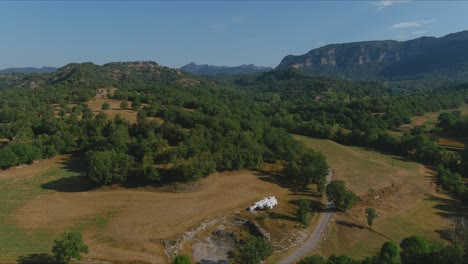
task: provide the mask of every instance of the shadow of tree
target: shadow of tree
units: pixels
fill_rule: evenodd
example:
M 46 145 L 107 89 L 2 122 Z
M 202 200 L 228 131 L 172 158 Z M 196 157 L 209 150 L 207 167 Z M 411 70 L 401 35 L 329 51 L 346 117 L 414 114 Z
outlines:
M 84 173 L 84 166 L 85 166 L 83 157 L 77 154 L 73 154 L 68 158 L 63 158 L 60 163 L 62 165 L 62 169 L 68 172 L 71 172 L 75 175 L 73 176 L 61 178 L 45 183 L 41 184 L 41 188 L 49 190 L 55 190 L 61 192 L 82 192 L 90 190 L 92 186 L 90 182 Z
M 425 199 L 427 200 L 436 202 L 436 204 L 432 207 L 439 210 L 438 214 L 446 218 L 464 217 L 468 217 L 468 205 L 464 204 L 458 200 L 446 198 L 439 197 L 432 195 L 427 194 Z
M 332 208 L 328 207 L 324 205 L 319 201 L 315 200 L 307 200 L 309 204 L 310 208 L 309 210 L 312 212 L 322 213 L 323 212 L 333 212 L 336 211 Z M 296 200 L 292 200 L 288 202 L 299 207 L 300 201 L 303 199 L 298 199 Z
M 294 183 L 290 181 L 285 177 L 276 174 L 272 174 L 268 172 L 260 170 L 257 170 L 255 174 L 260 180 L 276 184 L 283 188 L 289 189 L 294 194 L 292 195 L 311 196 L 317 197 L 318 195 L 316 192 L 307 187 Z
M 88 179 L 84 176 L 74 176 L 70 177 L 62 178 L 45 183 L 41 184 L 41 188 L 49 190 L 55 190 L 61 192 L 82 192 L 87 191 L 91 189 L 91 186 Z
M 447 229 L 439 229 L 434 231 L 437 233 L 438 233 L 441 238 L 447 241 L 451 241 L 450 240 L 449 230 Z
M 62 169 L 63 169 L 69 172 L 73 172 L 79 174 L 84 174 L 85 162 L 83 155 L 78 154 L 74 153 L 76 154 L 72 154 L 69 158 L 63 158 L 60 163 L 62 165 Z
M 297 221 L 297 219 L 296 217 L 283 214 L 274 212 L 269 212 L 269 218 L 274 219 L 279 219 L 293 221 Z
M 353 223 L 352 222 L 339 220 L 340 221 L 336 221 L 337 224 L 340 225 L 348 227 L 353 228 L 365 229 L 365 227 L 359 224 Z
M 17 261 L 20 264 L 53 264 L 54 262 L 52 256 L 46 253 L 34 253 L 36 254 L 31 254 L 24 256 L 20 256 Z

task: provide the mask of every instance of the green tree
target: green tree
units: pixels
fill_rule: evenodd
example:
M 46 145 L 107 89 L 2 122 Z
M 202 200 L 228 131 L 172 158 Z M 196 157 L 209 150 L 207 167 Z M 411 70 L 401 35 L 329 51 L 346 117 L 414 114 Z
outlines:
M 300 200 L 299 201 L 299 206 L 297 212 L 298 219 L 301 224 L 305 226 L 308 226 L 310 223 L 310 212 L 309 214 L 310 206 L 310 202 L 307 200 L 302 199 Z
M 146 179 L 152 182 L 156 182 L 160 180 L 160 175 L 158 171 L 154 166 L 150 165 L 148 166 L 147 166 L 145 170 L 144 175 Z
M 172 264 L 190 264 L 192 263 L 189 257 L 185 255 L 177 255 L 173 261 L 172 260 Z
M 120 105 L 120 108 L 124 110 L 127 109 L 128 109 L 129 105 L 128 107 L 128 102 L 126 101 L 122 101 Z
M 7 146 L 0 149 L 0 168 L 7 168 L 16 164 L 17 162 L 16 156 L 14 152 L 12 151 L 10 147 Z
M 102 108 L 102 110 L 106 110 L 110 109 L 110 104 L 107 102 L 105 102 L 102 106 L 101 110 Z
M 327 262 L 327 264 L 360 264 L 360 261 L 352 259 L 351 257 L 340 255 L 339 255 L 334 254 L 330 256 Z
M 83 242 L 82 238 L 81 233 L 75 232 L 67 233 L 62 234 L 61 239 L 57 240 L 54 240 L 54 244 L 52 248 L 53 257 L 56 263 L 61 264 L 65 264 L 69 263 L 72 258 L 79 260 L 81 260 L 81 253 L 88 253 L 88 246 Z
M 131 110 L 138 111 L 136 110 L 140 109 L 141 105 L 141 101 L 137 98 L 132 102 L 131 108 L 133 109 Z
M 335 205 L 336 207 L 344 212 L 345 211 L 352 208 L 358 202 L 359 198 L 351 191 L 346 188 L 344 181 L 335 180 L 330 183 L 326 188 L 327 199 Z
M 372 227 L 374 220 L 379 216 L 376 211 L 375 208 L 366 208 L 365 212 L 366 214 L 367 224 L 368 222 L 369 227 Z
M 324 188 L 326 183 L 326 177 L 328 173 L 328 166 L 325 157 L 320 153 L 315 152 L 310 150 L 306 152 L 300 156 L 288 161 L 283 171 L 285 175 L 304 186 L 306 186 L 312 183 L 316 183 L 319 194 L 322 194 Z
M 258 237 L 250 235 L 245 239 L 243 239 L 237 247 L 237 248 L 229 252 L 229 259 L 232 263 L 247 264 L 258 264 L 272 254 L 273 248 L 270 243 L 268 243 L 265 239 Z
M 22 142 L 13 142 L 9 144 L 9 146 L 16 156 L 16 163 L 21 164 L 29 164 L 36 160 L 40 159 L 42 156 L 42 154 L 39 148 L 28 143 Z
M 94 182 L 98 184 L 103 184 L 103 185 L 122 182 L 125 182 L 129 168 L 130 168 L 133 162 L 133 158 L 123 153 L 117 153 L 114 151 L 91 151 L 86 154 L 86 166 L 85 168 L 87 176 Z
M 400 250 L 398 246 L 398 245 L 393 242 L 389 241 L 386 241 L 382 246 L 380 252 L 378 256 L 378 263 L 385 264 L 401 264 Z
M 400 244 L 401 250 L 402 248 L 401 257 L 403 263 L 412 263 L 417 264 L 421 263 L 422 264 L 427 263 L 427 257 L 430 250 L 430 245 L 429 241 L 425 238 L 421 236 L 412 236 L 404 239 Z
M 297 264 L 325 264 L 328 262 L 323 258 L 325 257 L 316 254 L 316 255 L 306 257 L 300 260 Z

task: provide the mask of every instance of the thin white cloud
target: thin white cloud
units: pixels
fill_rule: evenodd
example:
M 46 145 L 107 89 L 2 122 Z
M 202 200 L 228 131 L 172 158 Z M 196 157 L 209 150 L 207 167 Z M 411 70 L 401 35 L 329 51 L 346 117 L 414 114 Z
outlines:
M 247 20 L 243 17 L 232 17 L 231 20 L 232 23 L 242 23 L 246 21 Z
M 393 29 L 403 28 L 416 27 L 420 27 L 435 22 L 435 20 L 431 19 L 433 20 L 422 20 L 410 21 L 402 22 L 395 24 L 390 27 Z
M 411 2 L 411 0 L 382 0 L 373 2 L 372 1 L 373 5 L 377 6 L 377 10 L 381 11 L 386 8 L 395 5 L 393 4 L 404 3 Z
M 223 24 L 213 24 L 209 26 L 209 30 L 213 32 L 224 32 L 225 30 L 225 28 Z

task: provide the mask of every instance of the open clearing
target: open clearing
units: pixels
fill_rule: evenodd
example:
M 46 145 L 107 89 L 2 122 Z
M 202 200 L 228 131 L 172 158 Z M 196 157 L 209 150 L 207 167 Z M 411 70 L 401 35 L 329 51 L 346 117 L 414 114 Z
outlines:
M 0 263 L 14 262 L 21 255 L 49 252 L 53 239 L 63 232 L 72 231 L 81 231 L 91 250 L 86 259 L 98 259 L 112 261 L 142 261 L 150 263 L 162 263 L 166 261 L 160 240 L 174 238 L 205 220 L 215 218 L 241 210 L 260 198 L 273 194 L 282 197 L 289 195 L 289 190 L 262 179 L 257 173 L 248 171 L 217 173 L 203 180 L 197 191 L 184 193 L 165 192 L 156 188 L 143 188 L 127 189 L 113 186 L 87 191 L 87 182 L 81 171 L 82 163 L 80 158 L 65 156 L 58 156 L 51 160 L 45 161 L 18 169 L 12 174 L 10 170 L 0 172 L 0 196 L 2 200 L 0 207 Z M 28 173 L 17 173 L 25 169 Z
M 116 115 L 120 115 L 121 117 L 125 119 L 132 124 L 137 122 L 137 112 L 130 109 L 121 109 L 120 105 L 122 101 L 120 100 L 104 98 L 98 95 L 93 99 L 88 102 L 89 107 L 96 115 L 100 112 L 104 112 L 108 118 L 113 120 Z M 105 102 L 109 103 L 110 108 L 107 110 L 102 110 L 102 106 Z M 131 102 L 128 102 L 129 106 L 131 106 Z
M 442 113 L 457 110 L 461 111 L 461 115 L 468 115 L 468 104 L 463 104 L 460 108 L 456 109 L 447 110 L 443 110 L 435 112 L 429 112 L 425 113 L 421 116 L 416 116 L 411 119 L 411 123 L 408 125 L 404 125 L 400 127 L 397 131 L 390 130 L 389 133 L 393 135 L 400 135 L 404 132 L 409 132 L 413 128 L 417 126 L 425 126 L 430 129 L 434 128 L 437 124 L 438 120 L 438 116 Z M 458 138 L 448 137 L 445 135 L 432 134 L 431 137 L 438 136 L 438 141 L 437 139 L 439 145 L 444 146 L 459 148 L 464 148 L 464 138 Z
M 418 234 L 434 240 L 441 240 L 441 236 L 437 231 L 443 230 L 448 224 L 446 217 L 455 216 L 459 212 L 467 212 L 467 208 L 448 197 L 437 193 L 433 181 L 433 172 L 419 164 L 405 161 L 398 157 L 387 155 L 357 147 L 347 147 L 329 140 L 314 139 L 300 136 L 293 137 L 307 146 L 323 153 L 327 158 L 328 163 L 334 170 L 334 179 L 346 181 L 347 186 L 357 194 L 362 200 L 357 206 L 344 214 L 340 213 L 335 214 L 325 235 L 321 247 L 321 252 L 327 256 L 333 253 L 344 254 L 361 258 L 376 253 L 385 241 L 392 240 L 398 243 L 405 237 Z M 364 210 L 368 207 L 374 207 L 380 215 L 376 220 L 373 227 L 374 231 L 367 229 Z

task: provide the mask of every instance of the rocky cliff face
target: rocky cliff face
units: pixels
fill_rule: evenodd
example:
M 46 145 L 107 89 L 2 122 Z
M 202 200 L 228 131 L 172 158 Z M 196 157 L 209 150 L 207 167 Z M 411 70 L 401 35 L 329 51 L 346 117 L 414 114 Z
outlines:
M 311 51 L 306 54 L 297 56 L 289 55 L 282 60 L 277 68 L 285 68 L 292 67 L 307 73 L 314 75 L 330 76 L 361 80 L 368 79 L 383 79 L 390 80 L 394 79 L 411 78 L 419 74 L 431 73 L 435 71 L 465 69 L 464 65 L 468 65 L 468 30 L 439 38 L 431 37 L 424 37 L 412 40 L 401 42 L 391 40 L 360 42 L 328 45 Z

